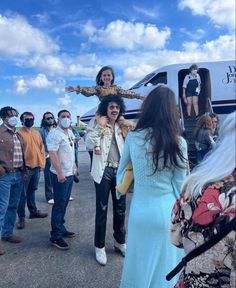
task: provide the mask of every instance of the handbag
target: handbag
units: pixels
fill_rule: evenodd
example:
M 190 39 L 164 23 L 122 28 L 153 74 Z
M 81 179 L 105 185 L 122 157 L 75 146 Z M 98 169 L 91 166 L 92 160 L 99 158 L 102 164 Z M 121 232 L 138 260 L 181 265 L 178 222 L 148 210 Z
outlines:
M 132 165 L 133 164 L 129 163 L 126 168 L 125 171 L 122 181 L 122 183 L 118 184 L 117 183 L 116 189 L 121 195 L 125 195 L 129 190 L 131 188 L 134 181 L 133 170 Z

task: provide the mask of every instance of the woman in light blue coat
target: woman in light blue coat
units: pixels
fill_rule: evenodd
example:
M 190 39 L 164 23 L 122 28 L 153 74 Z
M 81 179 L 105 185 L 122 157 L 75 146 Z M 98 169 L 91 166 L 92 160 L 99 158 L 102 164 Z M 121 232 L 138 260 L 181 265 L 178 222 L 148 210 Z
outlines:
M 187 145 L 184 139 L 178 135 L 178 115 L 174 92 L 165 86 L 161 85 L 155 89 L 148 95 L 143 104 L 141 114 L 135 130 L 129 133 L 126 140 L 117 175 L 117 184 L 121 183 L 124 175 L 127 164 L 131 162 L 133 166 L 134 180 L 134 192 L 129 215 L 127 248 L 120 288 L 166 288 L 173 287 L 177 280 L 175 279 L 168 283 L 165 279 L 166 274 L 182 259 L 182 252 L 177 249 L 170 243 L 168 230 L 171 212 L 174 203 L 179 194 L 182 183 L 186 176 L 188 168 L 187 157 Z M 119 199 L 119 194 L 117 191 L 117 196 Z

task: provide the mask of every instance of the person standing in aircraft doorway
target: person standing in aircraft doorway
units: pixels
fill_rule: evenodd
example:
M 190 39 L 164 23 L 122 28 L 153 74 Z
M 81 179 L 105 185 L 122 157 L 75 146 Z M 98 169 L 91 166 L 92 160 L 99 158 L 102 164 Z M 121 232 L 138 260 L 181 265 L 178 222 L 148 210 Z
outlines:
M 198 97 L 200 93 L 201 81 L 200 77 L 198 73 L 199 68 L 198 68 L 197 64 L 192 64 L 189 69 L 190 73 L 189 74 L 185 76 L 183 84 L 183 99 L 187 107 L 187 118 L 191 118 L 191 110 L 193 104 L 196 119 L 199 115 Z

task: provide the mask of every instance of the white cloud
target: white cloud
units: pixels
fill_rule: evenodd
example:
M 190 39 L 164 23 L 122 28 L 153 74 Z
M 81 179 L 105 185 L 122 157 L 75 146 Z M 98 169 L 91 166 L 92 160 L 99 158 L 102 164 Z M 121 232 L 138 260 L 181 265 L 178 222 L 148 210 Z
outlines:
M 0 55 L 7 56 L 27 56 L 33 53 L 45 54 L 60 50 L 59 49 L 58 45 L 49 37 L 45 34 L 39 30 L 31 26 L 23 17 L 19 16 L 5 17 L 0 14 Z
M 44 72 L 50 75 L 64 75 L 66 71 L 65 62 L 64 64 L 63 58 L 58 57 L 50 55 L 48 55 L 43 57 L 39 56 L 36 56 L 29 59 L 24 63 L 26 66 L 35 68 L 40 71 L 46 71 Z
M 146 17 L 153 18 L 157 18 L 159 16 L 159 12 L 157 8 L 153 7 L 152 8 L 152 9 L 145 8 L 138 6 L 134 5 L 133 8 L 134 10 L 140 14 L 144 15 Z
M 98 60 L 95 54 L 83 54 L 73 58 L 62 56 L 61 57 L 57 56 L 48 55 L 43 57 L 40 56 L 36 56 L 29 59 L 20 65 L 26 65 L 24 66 L 34 68 L 40 71 L 44 71 L 47 75 L 54 76 L 59 76 L 63 77 L 68 76 L 66 77 L 73 76 L 81 75 L 84 77 L 95 78 L 97 71 L 102 67 L 95 62 Z
M 206 62 L 213 61 L 226 60 L 230 60 L 235 59 L 235 38 L 233 34 L 231 35 L 224 35 L 214 40 L 206 42 L 202 44 L 197 42 L 184 42 L 182 51 L 168 50 L 161 50 L 157 52 L 144 52 L 116 54 L 113 58 L 114 59 L 112 65 L 115 67 L 119 67 L 123 72 L 122 86 L 128 88 L 134 84 L 147 74 L 160 67 L 172 64 L 183 63 Z
M 187 8 L 191 9 L 193 14 L 196 15 L 204 15 L 210 18 L 210 19 L 214 24 L 221 25 L 225 26 L 231 29 L 235 29 L 235 1 L 233 0 L 197 0 L 199 1 L 193 0 L 180 0 L 179 5 L 179 9 L 183 10 L 183 9 Z
M 189 31 L 185 28 L 181 28 L 180 31 L 182 33 L 188 36 L 190 39 L 195 40 L 199 40 L 203 38 L 205 34 L 205 32 L 202 28 L 201 30 L 200 28 L 195 31 Z
M 56 101 L 57 105 L 60 106 L 69 106 L 67 105 L 71 104 L 72 101 L 70 96 L 66 94 L 64 97 L 59 97 Z
M 16 80 L 15 83 L 15 87 L 14 92 L 19 95 L 23 95 L 27 93 L 30 89 L 47 89 L 54 92 L 54 93 L 58 94 L 64 91 L 65 89 L 65 83 L 63 79 L 57 79 L 52 81 L 48 80 L 48 79 L 45 74 L 39 73 L 35 78 L 31 78 L 25 79 L 22 76 L 21 78 Z
M 29 89 L 28 88 L 26 83 L 24 79 L 20 79 L 16 81 L 15 86 L 15 90 L 16 94 L 23 95 L 27 93 Z
M 105 47 L 109 47 L 115 49 L 123 49 L 130 50 L 141 49 L 150 50 L 159 49 L 164 47 L 171 34 L 170 28 L 166 27 L 162 30 L 159 30 L 155 25 L 151 24 L 146 24 L 138 22 L 137 23 L 127 22 L 120 20 L 115 21 L 111 22 L 104 28 L 95 29 L 90 20 L 84 27 L 84 32 L 86 32 L 90 42 L 96 43 L 100 45 Z
M 49 16 L 45 11 L 43 14 L 38 14 L 32 15 L 32 17 L 37 19 L 39 22 L 39 23 L 43 24 L 47 24 L 49 20 L 50 17 Z

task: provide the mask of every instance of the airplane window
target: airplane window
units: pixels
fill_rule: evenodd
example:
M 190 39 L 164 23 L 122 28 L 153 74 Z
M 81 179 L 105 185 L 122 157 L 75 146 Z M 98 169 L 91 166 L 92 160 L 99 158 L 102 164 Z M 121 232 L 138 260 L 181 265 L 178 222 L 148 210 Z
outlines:
M 161 72 L 163 73 L 159 73 L 156 75 L 150 80 L 144 85 L 147 86 L 148 86 L 160 84 L 167 84 L 167 72 Z
M 130 88 L 131 89 L 136 89 L 143 85 L 145 83 L 155 75 L 155 73 L 151 73 L 147 75 L 143 78 L 143 79 Z

